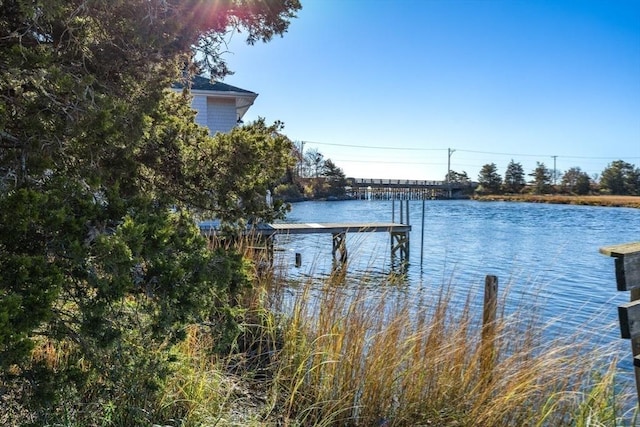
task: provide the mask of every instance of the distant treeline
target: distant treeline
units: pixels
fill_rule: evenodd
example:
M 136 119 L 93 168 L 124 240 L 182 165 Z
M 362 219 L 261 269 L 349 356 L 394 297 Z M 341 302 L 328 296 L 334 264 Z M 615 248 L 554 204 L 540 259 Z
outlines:
M 495 163 L 484 164 L 478 176 L 479 185 L 475 192 L 482 194 L 497 194 L 526 192 L 536 194 L 558 193 L 583 195 L 592 194 L 629 195 L 640 195 L 640 168 L 622 160 L 613 161 L 598 175 L 591 177 L 579 167 L 573 167 L 562 173 L 556 170 L 547 168 L 543 162 L 536 162 L 536 168 L 526 175 L 521 163 L 511 160 L 507 166 L 503 176 L 501 176 Z M 466 173 L 459 174 L 451 172 L 451 180 L 466 179 Z
M 502 176 L 495 162 L 483 165 L 477 178 L 478 185 L 475 189 L 475 194 L 516 194 L 521 193 L 544 194 L 574 194 L 578 195 L 597 194 L 626 195 L 640 195 L 640 169 L 633 164 L 620 160 L 613 161 L 599 174 L 591 176 L 578 166 L 572 167 L 564 172 L 548 168 L 543 162 L 538 162 L 532 171 L 526 173 L 521 163 L 510 160 Z M 330 159 L 326 159 L 317 149 L 303 150 L 303 145 L 294 145 L 294 156 L 297 161 L 294 167 L 290 169 L 280 185 L 275 190 L 275 196 L 287 200 L 321 199 L 328 198 L 346 198 L 345 188 L 347 181 L 343 170 Z M 469 183 L 473 181 L 465 171 L 459 172 L 452 170 L 442 178 L 453 183 Z

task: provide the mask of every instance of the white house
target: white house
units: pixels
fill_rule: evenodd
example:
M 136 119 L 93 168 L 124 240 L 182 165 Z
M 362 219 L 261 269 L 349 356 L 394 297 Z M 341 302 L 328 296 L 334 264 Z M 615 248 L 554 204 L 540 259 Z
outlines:
M 254 102 L 259 94 L 217 81 L 212 82 L 208 77 L 194 76 L 191 81 L 192 107 L 196 112 L 196 123 L 209 128 L 212 135 L 218 132 L 226 133 L 239 123 L 242 123 L 242 118 L 249 108 Z M 172 89 L 179 91 L 185 87 L 182 83 L 176 83 L 172 85 Z

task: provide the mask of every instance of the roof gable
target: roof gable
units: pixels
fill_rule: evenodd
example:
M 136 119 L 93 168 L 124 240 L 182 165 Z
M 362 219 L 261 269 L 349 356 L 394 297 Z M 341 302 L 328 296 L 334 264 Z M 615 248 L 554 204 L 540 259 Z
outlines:
M 200 76 L 193 76 L 189 82 L 183 81 L 172 84 L 171 89 L 175 91 L 180 91 L 187 86 L 194 98 L 202 98 L 206 99 L 204 105 L 198 105 L 195 109 L 201 113 L 207 114 L 207 105 L 210 100 L 223 99 L 227 100 L 232 99 L 235 104 L 236 118 L 234 123 L 241 123 L 243 117 L 248 110 L 253 104 L 258 95 L 257 93 L 217 81 L 211 81 L 209 78 Z
M 203 91 L 220 92 L 232 92 L 250 95 L 256 95 L 254 92 L 240 88 L 218 81 L 212 81 L 208 78 L 200 76 L 193 76 L 190 83 L 190 89 L 193 90 Z M 183 89 L 186 85 L 180 82 L 172 84 L 172 89 Z

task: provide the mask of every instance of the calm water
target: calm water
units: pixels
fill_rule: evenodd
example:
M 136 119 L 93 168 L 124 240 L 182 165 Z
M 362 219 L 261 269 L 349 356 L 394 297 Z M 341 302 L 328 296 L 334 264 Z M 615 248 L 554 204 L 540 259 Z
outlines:
M 545 320 L 557 319 L 558 330 L 565 332 L 588 329 L 595 343 L 619 345 L 621 351 L 627 351 L 629 343 L 619 338 L 617 326 L 617 306 L 629 300 L 628 293 L 616 291 L 613 259 L 599 254 L 599 247 L 640 240 L 640 209 L 520 203 L 463 201 L 425 201 L 424 234 L 422 228 L 422 201 L 410 201 L 411 240 L 410 245 L 410 264 L 406 280 L 407 290 L 450 284 L 452 290 L 465 296 L 470 289 L 482 292 L 485 274 L 498 275 L 501 290 L 510 288 L 508 304 L 522 308 L 522 301 L 535 301 Z M 341 202 L 306 202 L 294 204 L 286 222 L 391 222 L 392 203 L 388 201 L 345 201 Z M 331 234 L 278 236 L 279 259 L 293 276 L 324 275 L 331 271 Z M 390 238 L 388 233 L 359 233 L 346 236 L 350 263 L 348 275 L 356 277 L 366 271 L 387 274 L 390 270 Z M 294 268 L 296 251 L 302 255 L 302 267 Z M 395 201 L 395 220 L 399 222 L 399 202 Z M 424 239 L 421 265 L 421 235 Z

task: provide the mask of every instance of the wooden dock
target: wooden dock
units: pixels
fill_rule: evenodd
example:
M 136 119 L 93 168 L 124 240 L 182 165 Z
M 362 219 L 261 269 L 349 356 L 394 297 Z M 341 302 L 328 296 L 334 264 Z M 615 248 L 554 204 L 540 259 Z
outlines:
M 255 228 L 256 233 L 265 236 L 280 234 L 311 234 L 326 233 L 337 234 L 351 232 L 349 233 L 372 232 L 407 232 L 411 230 L 411 225 L 393 223 L 388 223 L 283 223 L 261 224 Z
M 410 225 L 391 222 L 387 223 L 281 223 L 259 224 L 247 230 L 248 236 L 252 234 L 264 239 L 271 260 L 273 258 L 273 240 L 276 235 L 313 234 L 326 233 L 332 235 L 332 251 L 334 267 L 344 266 L 348 260 L 346 244 L 346 233 L 381 232 L 389 232 L 391 239 L 391 251 L 392 267 L 399 259 L 400 265 L 406 265 L 409 258 L 409 233 L 411 229 Z M 210 237 L 215 237 L 217 229 L 208 223 L 201 223 L 200 228 L 202 233 Z

